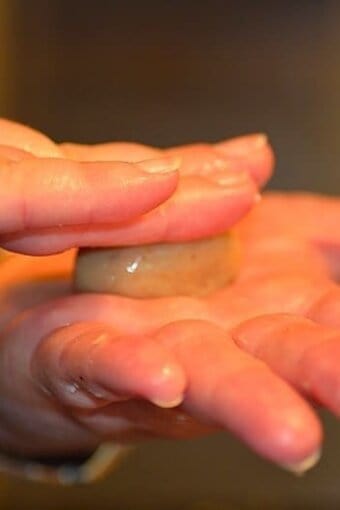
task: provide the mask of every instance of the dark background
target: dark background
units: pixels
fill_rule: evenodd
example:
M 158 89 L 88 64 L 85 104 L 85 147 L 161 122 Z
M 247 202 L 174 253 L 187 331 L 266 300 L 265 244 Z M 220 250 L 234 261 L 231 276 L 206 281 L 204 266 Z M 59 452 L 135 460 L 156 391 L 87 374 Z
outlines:
M 58 140 L 99 141 L 117 139 L 142 141 L 147 143 L 165 145 L 201 140 L 212 140 L 252 131 L 263 131 L 268 133 L 276 149 L 278 160 L 277 176 L 272 185 L 288 188 L 297 187 L 333 192 L 340 156 L 339 132 L 340 128 L 340 6 L 338 1 L 303 0 L 297 1 L 161 1 L 128 0 L 124 1 L 9 0 L 7 30 L 10 41 L 7 78 L 9 85 L 8 95 L 0 106 L 1 113 L 39 128 Z
M 201 140 L 215 140 L 234 135 L 256 131 L 267 132 L 278 154 L 277 173 L 270 186 L 288 189 L 297 188 L 336 194 L 340 191 L 339 173 L 340 153 L 340 2 L 316 0 L 284 1 L 120 1 L 84 1 L 0 0 L 0 114 L 36 127 L 57 140 L 92 142 L 111 140 L 134 140 L 162 146 Z M 340 509 L 340 428 L 335 420 L 326 419 L 327 439 L 324 457 L 319 467 L 302 479 L 297 479 L 255 457 L 235 441 L 226 436 L 184 443 L 159 442 L 142 447 L 108 480 L 91 488 L 66 490 L 46 488 L 21 482 L 17 484 L 7 482 L 3 491 L 3 508 L 64 509 L 163 509 L 231 510 L 243 508 L 274 509 Z

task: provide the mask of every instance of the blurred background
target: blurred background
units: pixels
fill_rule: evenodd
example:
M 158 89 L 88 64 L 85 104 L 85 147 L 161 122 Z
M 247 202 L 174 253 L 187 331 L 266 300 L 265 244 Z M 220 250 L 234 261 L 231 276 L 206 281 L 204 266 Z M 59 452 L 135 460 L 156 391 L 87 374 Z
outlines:
M 128 0 L 124 1 L 16 0 L 0 0 L 0 115 L 28 124 L 45 132 L 58 141 L 98 142 L 112 140 L 132 140 L 161 146 L 196 141 L 212 141 L 249 132 L 266 132 L 275 146 L 277 157 L 277 172 L 270 186 L 283 189 L 301 189 L 336 194 L 340 192 L 339 168 L 340 158 L 340 4 L 337 0 L 253 1 L 182 0 L 162 1 Z M 140 448 L 107 480 L 92 487 L 68 490 L 5 480 L 1 495 L 0 508 L 59 509 L 92 509 L 96 506 L 105 509 L 196 509 L 200 510 L 271 509 L 340 509 L 340 425 L 333 419 L 324 416 L 326 431 L 325 452 L 320 466 L 302 479 L 298 479 L 258 459 L 227 435 L 179 444 L 160 441 Z

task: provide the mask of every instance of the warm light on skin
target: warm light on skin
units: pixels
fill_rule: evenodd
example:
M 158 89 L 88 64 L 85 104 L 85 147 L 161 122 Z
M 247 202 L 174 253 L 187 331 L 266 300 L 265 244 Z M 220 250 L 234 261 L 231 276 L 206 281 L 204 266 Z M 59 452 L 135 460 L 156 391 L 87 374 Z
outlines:
M 0 287 L 12 284 L 33 281 L 40 281 L 44 279 L 51 279 L 59 277 L 68 277 L 72 272 L 75 254 L 75 250 L 70 250 L 64 253 L 45 257 L 38 257 L 15 254 L 0 249 Z

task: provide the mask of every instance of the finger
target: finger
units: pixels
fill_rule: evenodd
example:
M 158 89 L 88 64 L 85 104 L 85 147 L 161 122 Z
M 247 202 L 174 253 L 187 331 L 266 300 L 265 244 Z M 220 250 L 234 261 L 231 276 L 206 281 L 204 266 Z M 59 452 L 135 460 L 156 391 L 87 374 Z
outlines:
M 35 157 L 33 154 L 24 150 L 14 147 L 0 144 L 0 164 L 2 165 L 9 162 L 16 162 L 20 161 L 24 159 L 31 159 Z
M 235 167 L 238 165 L 249 172 L 257 183 L 261 185 L 265 184 L 268 181 L 272 174 L 275 160 L 273 151 L 265 134 L 255 134 L 237 137 L 226 141 L 220 142 L 214 145 L 215 149 L 229 159 Z
M 316 323 L 308 319 L 291 315 L 271 315 L 250 320 L 236 328 L 233 333 L 233 337 L 237 345 L 254 356 L 262 360 L 271 367 L 273 371 L 295 386 L 297 389 L 338 415 L 340 415 L 340 331 Z
M 93 408 L 112 402 L 134 398 L 142 398 L 148 400 L 161 407 L 175 407 L 182 401 L 185 385 L 185 378 L 181 368 L 173 355 L 155 341 L 145 336 L 121 336 L 112 329 L 99 323 L 82 322 L 57 329 L 40 343 L 32 358 L 34 376 L 46 390 L 51 391 L 65 406 Z
M 175 147 L 163 151 L 157 148 L 140 144 L 118 142 L 93 145 L 63 144 L 60 147 L 66 157 L 78 160 L 89 161 L 110 160 L 136 162 L 141 160 L 160 157 L 165 154 L 178 156 L 182 159 L 181 172 L 185 175 L 210 175 L 215 173 L 224 172 L 230 169 L 246 171 L 257 184 L 264 185 L 272 174 L 274 163 L 274 155 L 266 136 L 262 134 L 254 134 L 240 137 L 214 144 L 194 144 Z
M 5 119 L 0 119 L 0 144 L 17 148 L 43 158 L 50 157 L 56 158 L 62 156 L 62 152 L 55 143 L 43 134 L 27 126 Z
M 79 303 L 77 295 L 53 301 L 53 291 L 49 279 L 40 281 L 42 265 L 35 257 L 11 256 L 12 264 L 9 271 L 0 271 L 0 276 L 7 276 L 4 285 L 30 280 L 32 272 L 34 281 L 39 276 L 39 290 L 29 282 L 19 288 L 19 303 L 17 294 L 10 291 L 10 300 L 15 305 L 8 319 L 16 317 L 13 323 L 4 333 L 1 344 L 3 348 L 1 358 L 9 360 L 2 374 L 6 383 L 3 391 L 10 400 L 11 415 L 13 411 L 12 401 L 18 402 L 19 421 L 30 419 L 30 430 L 44 430 L 47 418 L 51 424 L 51 417 L 46 416 L 46 405 L 58 404 L 64 407 L 48 411 L 53 414 L 56 426 L 63 427 L 70 428 L 69 414 L 103 437 L 116 439 L 122 437 L 136 439 L 136 428 L 149 434 L 181 437 L 207 433 L 207 427 L 199 427 L 181 413 L 166 415 L 154 411 L 176 403 L 176 392 L 181 393 L 181 374 L 176 378 L 176 368 L 172 353 L 166 352 L 167 365 L 162 373 L 161 367 L 163 347 L 152 341 L 147 329 L 135 324 L 132 311 L 125 319 L 136 330 L 131 336 L 122 325 L 115 327 L 115 319 L 111 320 L 113 309 L 105 304 L 98 295 L 92 303 Z M 94 356 L 86 351 L 86 343 L 95 343 L 93 336 L 81 335 L 82 356 L 75 347 L 80 344 L 76 339 L 86 326 L 92 335 L 94 325 L 98 333 L 104 330 L 115 344 L 114 349 L 100 352 Z M 147 398 L 126 402 L 107 406 L 106 397 L 110 403 L 115 399 L 127 398 L 127 386 L 134 395 L 141 396 L 144 391 L 157 406 L 152 405 L 144 412 L 145 405 L 139 406 L 137 402 L 145 404 Z M 58 265 L 57 273 L 69 269 L 69 261 L 64 254 L 45 258 L 47 262 L 53 259 L 51 266 Z M 96 308 L 95 316 L 104 318 L 102 324 L 86 322 L 88 317 L 87 305 Z M 61 350 L 66 351 L 65 362 L 60 370 L 56 361 Z M 127 364 L 131 379 L 130 383 L 118 375 Z M 45 304 L 18 318 L 17 314 L 40 302 Z M 55 352 L 47 348 L 47 356 L 41 355 L 51 341 L 55 337 Z M 116 348 L 117 355 L 117 373 L 114 364 L 107 366 Z M 31 261 L 25 278 L 22 259 Z M 46 366 L 51 366 L 50 376 L 47 381 L 44 374 Z M 91 366 L 99 371 L 89 370 L 89 358 L 97 361 Z M 112 386 L 114 382 L 119 382 L 120 393 Z M 151 365 L 159 359 L 158 371 Z M 86 358 L 82 367 L 78 364 L 81 358 Z M 55 395 L 59 394 L 58 399 L 50 397 L 51 390 Z M 72 384 L 57 384 L 58 379 Z M 144 378 L 138 382 L 136 372 Z M 17 374 L 14 380 L 11 375 L 14 369 Z M 131 417 L 131 424 L 126 421 L 125 416 Z M 115 410 L 112 416 L 108 416 L 110 409 Z M 145 371 L 150 373 L 149 379 L 145 378 Z M 79 388 L 74 392 L 74 380 Z M 72 391 L 60 392 L 61 387 Z M 78 322 L 69 328 L 64 325 Z M 132 388 L 135 380 L 137 389 Z M 55 295 L 59 293 L 57 284 Z M 122 392 L 122 382 L 126 385 Z M 94 391 L 88 393 L 87 387 Z M 70 430 L 71 438 L 75 435 Z
M 174 147 L 162 150 L 157 148 L 140 144 L 118 142 L 93 145 L 64 144 L 60 146 L 66 157 L 78 160 L 97 161 L 101 160 L 106 161 L 121 161 L 136 162 L 165 155 L 175 156 L 181 158 L 181 174 L 186 175 L 193 175 L 208 176 L 225 172 L 229 170 L 245 172 L 252 178 L 257 185 L 263 186 L 271 176 L 274 164 L 274 155 L 265 134 L 244 136 L 214 144 L 208 144 L 198 143 Z
M 127 221 L 155 207 L 171 195 L 177 184 L 177 161 L 173 159 L 147 161 L 137 165 L 125 163 L 80 163 L 59 159 L 39 159 L 27 159 L 3 166 L 0 175 L 0 233 L 17 233 L 27 229 L 59 227 L 72 225 Z
M 238 349 L 226 333 L 212 325 L 193 321 L 168 325 L 155 336 L 167 347 L 172 349 L 183 366 L 188 380 L 188 387 L 183 407 L 201 418 L 205 417 L 229 429 L 260 454 L 281 465 L 296 467 L 314 461 L 320 448 L 321 438 L 320 425 L 312 410 L 298 394 L 264 365 Z
M 189 175 L 196 174 L 207 175 L 230 169 L 246 172 L 259 185 L 264 185 L 270 177 L 273 170 L 274 162 L 274 156 L 271 148 L 265 135 L 249 135 L 214 144 L 195 144 L 171 148 L 166 151 L 167 154 L 175 155 L 181 157 L 182 161 L 182 172 Z
M 174 355 L 147 335 L 126 335 L 103 323 L 83 320 L 87 315 L 86 310 L 72 309 L 72 298 L 64 312 L 51 301 L 48 306 L 37 307 L 9 325 L 3 335 L 1 357 L 7 360 L 2 370 L 1 380 L 11 382 L 8 391 L 21 399 L 31 400 L 34 393 L 51 393 L 64 405 L 75 407 L 96 408 L 111 402 L 133 398 L 142 398 L 148 400 L 161 407 L 172 407 L 179 404 L 182 400 L 186 382 L 183 372 Z M 13 382 L 11 375 L 14 366 L 18 375 Z M 72 321 L 71 317 L 75 318 L 82 316 L 82 321 Z
M 92 228 L 73 227 L 69 228 L 34 231 L 2 240 L 2 244 L 5 248 L 17 251 L 39 254 L 46 254 L 63 250 L 77 246 L 100 246 L 129 245 L 145 243 L 187 241 L 219 234 L 234 226 L 249 210 L 257 200 L 256 189 L 246 173 L 228 171 L 214 178 L 188 176 L 180 179 L 178 186 L 172 197 L 159 207 L 148 213 L 132 221 L 127 222 L 121 225 L 97 225 Z M 129 198 L 129 207 L 133 206 L 134 201 Z M 103 204 L 102 195 L 98 200 Z M 92 203 L 95 198 L 92 194 Z M 96 211 L 97 218 L 100 213 Z
M 164 157 L 163 150 L 141 144 L 125 142 L 114 142 L 112 143 L 106 143 L 90 145 L 85 145 L 70 143 L 64 143 L 59 146 L 66 158 L 82 161 L 123 161 L 132 163 L 150 159 L 155 159 Z

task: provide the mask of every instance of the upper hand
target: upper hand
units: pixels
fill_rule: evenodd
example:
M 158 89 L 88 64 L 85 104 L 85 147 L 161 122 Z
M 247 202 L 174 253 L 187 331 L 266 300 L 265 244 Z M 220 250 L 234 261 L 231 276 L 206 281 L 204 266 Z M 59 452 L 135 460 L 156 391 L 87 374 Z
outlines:
M 272 171 L 273 155 L 264 135 L 254 135 L 212 145 L 197 145 L 165 150 L 129 143 L 116 143 L 87 147 L 65 144 L 58 146 L 45 136 L 24 126 L 0 119 L 0 246 L 18 252 L 43 255 L 60 252 L 72 247 L 93 246 L 193 239 L 215 234 L 229 228 L 247 213 L 257 200 L 258 188 L 266 182 Z

